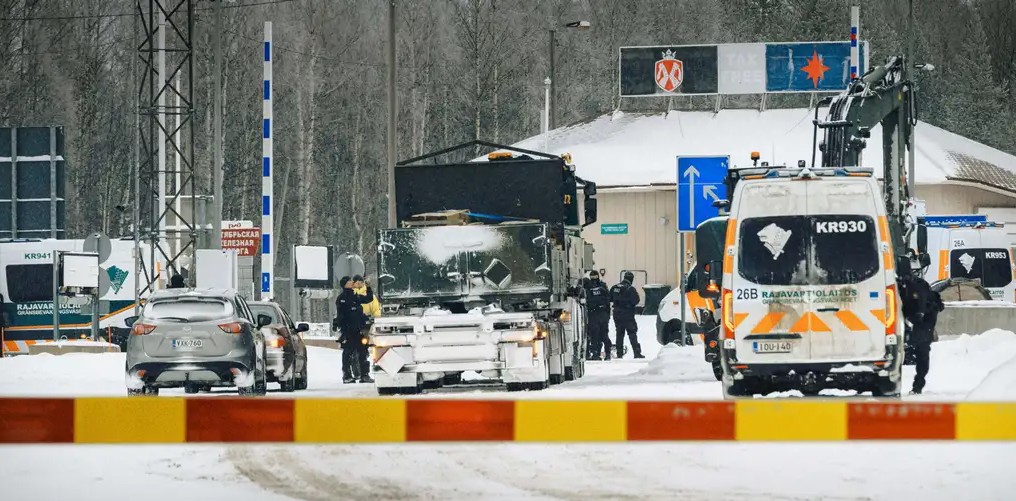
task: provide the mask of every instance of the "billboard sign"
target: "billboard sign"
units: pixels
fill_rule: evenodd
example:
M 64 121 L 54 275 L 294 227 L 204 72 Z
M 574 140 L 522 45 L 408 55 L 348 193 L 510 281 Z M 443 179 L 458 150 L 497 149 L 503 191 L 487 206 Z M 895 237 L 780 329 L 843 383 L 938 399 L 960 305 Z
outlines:
M 261 239 L 261 228 L 230 228 L 221 230 L 222 237 L 221 239 L 222 249 L 236 249 L 239 257 L 252 256 L 256 255 Z
M 64 149 L 64 135 L 62 127 L 0 127 L 0 238 L 62 238 L 64 234 L 64 178 L 65 174 Z
M 788 92 L 838 92 L 846 89 L 850 75 L 850 41 L 838 42 L 770 43 L 636 47 L 621 47 L 619 55 L 619 92 L 622 97 L 671 96 L 676 95 L 754 94 Z M 861 42 L 860 65 L 862 73 L 866 65 L 865 54 L 868 44 Z

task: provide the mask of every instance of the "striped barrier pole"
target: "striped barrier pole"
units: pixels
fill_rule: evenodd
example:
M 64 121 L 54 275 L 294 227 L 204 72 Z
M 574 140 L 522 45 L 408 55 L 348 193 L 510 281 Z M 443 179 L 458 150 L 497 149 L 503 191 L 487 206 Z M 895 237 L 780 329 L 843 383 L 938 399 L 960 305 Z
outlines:
M 1016 403 L 920 403 L 819 400 L 742 400 L 731 402 L 580 400 L 472 400 L 370 399 L 118 398 L 0 398 L 0 443 L 257 443 L 519 442 L 726 441 L 963 440 L 1016 441 Z M 116 428 L 104 425 L 116 421 Z

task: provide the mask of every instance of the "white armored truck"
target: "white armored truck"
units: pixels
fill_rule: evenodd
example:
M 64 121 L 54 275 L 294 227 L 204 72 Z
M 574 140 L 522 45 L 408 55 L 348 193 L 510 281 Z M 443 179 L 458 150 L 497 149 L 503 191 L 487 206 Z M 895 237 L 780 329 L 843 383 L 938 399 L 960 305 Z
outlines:
M 434 155 L 404 162 L 396 168 L 397 210 L 401 227 L 380 231 L 378 245 L 379 292 L 386 311 L 373 325 L 370 341 L 372 373 L 379 394 L 417 393 L 422 389 L 462 383 L 464 374 L 468 380 L 503 382 L 509 391 L 538 389 L 583 375 L 586 340 L 585 315 L 580 278 L 592 265 L 592 250 L 581 238 L 581 227 L 595 222 L 595 186 L 576 177 L 568 158 L 516 150 L 521 154 L 494 152 L 485 161 L 434 165 L 416 165 Z M 480 142 L 494 148 L 509 148 Z

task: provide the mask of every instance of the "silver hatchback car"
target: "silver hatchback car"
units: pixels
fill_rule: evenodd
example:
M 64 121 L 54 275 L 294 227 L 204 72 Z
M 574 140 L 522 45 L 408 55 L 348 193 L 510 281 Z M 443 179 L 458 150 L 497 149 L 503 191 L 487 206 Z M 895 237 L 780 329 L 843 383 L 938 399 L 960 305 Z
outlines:
M 127 342 L 126 381 L 128 395 L 157 395 L 160 388 L 184 387 L 188 394 L 213 387 L 236 386 L 240 395 L 262 395 L 266 393 L 267 380 L 265 342 L 260 327 L 271 323 L 271 318 L 253 314 L 246 302 L 235 290 L 209 290 L 169 289 L 155 292 L 148 299 L 139 317 L 131 323 L 131 335 Z

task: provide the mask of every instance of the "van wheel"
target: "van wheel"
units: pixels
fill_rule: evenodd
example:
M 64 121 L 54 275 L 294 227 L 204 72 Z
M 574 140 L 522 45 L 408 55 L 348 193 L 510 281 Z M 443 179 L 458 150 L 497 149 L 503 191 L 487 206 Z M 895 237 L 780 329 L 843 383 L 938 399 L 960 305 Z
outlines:
M 291 379 L 283 381 L 279 381 L 280 387 L 282 392 L 288 393 L 296 391 L 296 380 L 291 378 Z
M 872 388 L 872 396 L 879 398 L 900 398 L 901 393 L 900 389 L 901 385 L 900 383 L 894 383 L 888 382 L 886 383 L 876 383 Z
M 296 379 L 295 386 L 295 390 L 306 390 L 308 387 L 308 378 L 306 372 L 306 368 L 301 376 Z
M 730 399 L 740 397 L 753 396 L 754 393 L 746 381 L 737 381 L 729 384 L 725 382 L 723 384 L 723 395 L 725 399 Z
M 200 388 L 199 386 L 192 384 L 187 384 L 184 388 L 186 394 L 196 394 L 199 392 Z

